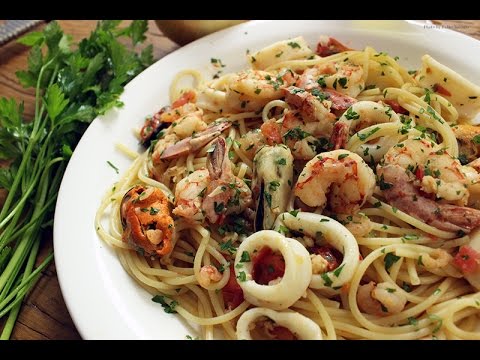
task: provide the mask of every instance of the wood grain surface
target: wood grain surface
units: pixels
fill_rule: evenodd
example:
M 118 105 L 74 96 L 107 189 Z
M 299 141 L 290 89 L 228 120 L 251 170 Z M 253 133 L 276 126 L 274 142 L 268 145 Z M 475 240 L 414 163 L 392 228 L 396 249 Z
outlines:
M 70 317 L 62 296 L 58 282 L 54 263 L 52 263 L 42 276 L 33 290 L 25 300 L 11 339 L 81 339 Z M 16 71 L 26 68 L 28 49 L 24 46 L 11 41 L 0 48 L 0 96 L 11 97 L 25 102 L 25 115 L 29 118 L 33 117 L 34 101 L 33 90 L 22 88 L 15 76 Z M 154 47 L 154 59 L 159 59 L 179 47 L 164 36 L 156 27 L 153 21 L 149 21 L 149 27 L 147 43 L 152 43 Z M 465 33 L 480 40 L 480 20 L 432 20 L 434 25 Z M 60 20 L 59 23 L 65 32 L 72 35 L 76 41 L 87 36 L 96 25 L 96 21 L 84 20 Z M 51 234 L 45 237 L 40 256 L 40 260 L 53 249 Z M 46 25 L 42 24 L 32 30 L 38 30 Z

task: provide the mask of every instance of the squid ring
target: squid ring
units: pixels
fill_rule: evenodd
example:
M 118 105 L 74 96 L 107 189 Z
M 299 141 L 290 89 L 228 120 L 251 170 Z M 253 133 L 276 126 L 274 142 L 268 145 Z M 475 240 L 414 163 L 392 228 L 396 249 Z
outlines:
M 239 317 L 237 324 L 237 339 L 242 340 L 252 340 L 250 332 L 251 324 L 255 322 L 255 320 L 261 317 L 266 317 L 272 320 L 277 324 L 288 329 L 300 340 L 322 340 L 322 334 L 318 325 L 312 320 L 296 312 L 280 312 L 266 308 L 258 307 L 246 311 Z
M 321 232 L 329 244 L 331 245 L 344 255 L 342 263 L 334 270 L 321 274 L 316 274 L 312 275 L 309 287 L 316 289 L 323 289 L 332 288 L 336 290 L 352 279 L 354 273 L 360 262 L 359 258 L 360 254 L 357 242 L 355 238 L 350 231 L 337 221 L 324 215 L 304 212 L 299 212 L 295 217 L 289 213 L 284 213 L 278 216 L 274 229 L 280 229 L 281 224 L 291 230 L 298 231 L 315 239 L 317 233 Z
M 278 310 L 286 309 L 295 303 L 299 298 L 303 296 L 311 280 L 312 274 L 312 267 L 309 253 L 301 243 L 296 240 L 288 238 L 277 232 L 272 230 L 264 230 L 253 234 L 244 240 L 237 250 L 237 254 L 235 260 L 235 271 L 239 284 L 243 291 L 245 299 L 249 302 L 257 306 L 267 307 L 271 309 Z M 258 251 L 265 246 L 269 246 L 273 251 L 279 251 L 283 257 L 285 262 L 285 271 L 283 277 L 276 283 L 272 285 L 261 285 L 254 281 L 252 276 L 253 262 L 242 262 L 242 255 L 245 251 L 251 256 L 256 251 Z

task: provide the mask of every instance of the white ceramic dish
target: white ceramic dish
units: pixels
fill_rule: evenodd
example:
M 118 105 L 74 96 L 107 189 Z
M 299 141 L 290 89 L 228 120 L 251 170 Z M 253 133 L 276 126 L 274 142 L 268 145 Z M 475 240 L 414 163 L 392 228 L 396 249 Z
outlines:
M 54 226 L 54 245 L 56 266 L 63 295 L 71 315 L 83 339 L 183 339 L 193 331 L 180 317 L 164 313 L 161 306 L 151 301 L 151 296 L 134 282 L 122 268 L 114 252 L 97 237 L 94 227 L 94 216 L 104 193 L 120 176 L 107 163 L 108 159 L 120 169 L 120 175 L 129 165 L 131 161 L 115 149 L 115 144 L 120 142 L 133 148 L 137 148 L 137 142 L 132 133 L 132 128 L 139 127 L 145 117 L 168 103 L 168 90 L 171 80 L 178 71 L 188 68 L 195 68 L 211 76 L 215 71 L 210 62 L 210 58 L 220 58 L 227 66 L 223 72 L 235 71 L 247 66 L 245 55 L 247 49 L 254 51 L 279 40 L 302 35 L 314 49 L 320 33 L 330 35 L 351 47 L 361 49 L 367 45 L 401 58 L 400 63 L 412 69 L 419 66 L 421 57 L 425 52 L 480 85 L 480 42 L 462 34 L 443 29 L 427 27 L 413 22 L 389 21 L 259 21 L 249 22 L 208 36 L 186 46 L 163 58 L 134 79 L 126 88 L 121 98 L 125 105 L 121 110 L 113 111 L 106 116 L 95 120 L 88 129 L 75 150 L 62 182 L 57 203 Z

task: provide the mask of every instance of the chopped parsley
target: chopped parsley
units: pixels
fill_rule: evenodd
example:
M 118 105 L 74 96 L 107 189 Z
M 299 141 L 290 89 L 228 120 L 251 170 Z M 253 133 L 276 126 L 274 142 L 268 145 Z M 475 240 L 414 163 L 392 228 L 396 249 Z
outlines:
M 327 273 L 323 273 L 322 275 L 321 273 L 321 278 L 324 280 L 325 284 L 325 286 L 330 287 L 331 287 L 331 286 L 333 282 L 330 278 Z
M 443 325 L 443 321 L 438 315 L 434 314 L 430 314 L 429 316 L 428 314 L 428 320 L 429 318 L 432 322 L 433 323 L 437 323 L 432 331 L 434 334 L 438 332 L 442 326 Z
M 280 225 L 278 231 L 280 233 L 285 235 L 289 233 L 289 229 L 283 225 Z
M 346 89 L 347 87 L 346 85 L 348 81 L 346 77 L 343 77 L 339 79 L 338 82 L 342 87 L 342 88 Z
M 424 266 L 422 259 L 423 256 L 421 254 L 418 259 L 417 264 L 420 265 Z
M 171 300 L 169 298 L 165 296 L 155 295 L 151 300 L 154 302 L 161 304 L 161 305 L 166 313 L 173 314 L 178 312 L 174 309 L 178 304 L 178 302 L 174 300 L 167 302 L 166 299 L 167 299 Z
M 414 326 L 418 326 L 418 320 L 416 318 L 412 317 L 408 317 L 408 324 Z
M 294 128 L 289 130 L 282 136 L 286 139 L 285 140 L 289 139 L 296 140 L 302 140 L 311 135 L 310 133 L 304 131 L 298 127 L 296 127 Z
M 301 46 L 296 42 L 288 42 L 287 46 L 288 44 L 292 49 L 297 48 L 301 48 Z
M 354 120 L 359 119 L 360 115 L 353 110 L 351 106 L 346 112 L 344 115 L 347 120 Z
M 232 240 L 228 240 L 227 242 L 221 244 L 220 246 L 220 250 L 226 252 L 230 252 L 228 253 L 233 254 L 236 252 L 237 248 L 232 244 Z
M 221 202 L 220 203 L 214 202 L 214 210 L 216 214 L 222 214 L 222 213 L 225 208 L 225 204 Z
M 243 251 L 241 255 L 240 263 L 241 262 L 250 262 L 251 260 L 249 253 L 247 251 Z
M 325 80 L 324 76 L 321 76 L 317 81 L 318 84 L 323 88 L 325 88 L 327 85 L 325 81 Z
M 300 210 L 293 210 L 289 212 L 289 214 L 295 217 L 296 217 L 299 211 Z
M 117 174 L 119 174 L 119 170 L 114 164 L 107 160 L 107 164 L 112 168 L 114 169 Z
M 240 271 L 236 278 L 240 281 L 243 282 L 245 282 L 247 280 L 246 275 L 247 274 L 243 271 Z
M 211 63 L 216 67 L 224 67 L 227 66 L 223 64 L 221 60 L 222 59 L 212 58 L 211 59 Z
M 334 270 L 333 273 L 337 278 L 338 278 L 345 265 L 344 263 L 343 265 L 342 265 Z
M 394 255 L 394 253 L 392 252 L 385 254 L 384 261 L 385 265 L 385 269 L 389 274 L 389 271 L 392 265 L 396 263 L 400 258 L 399 256 Z
M 315 97 L 321 101 L 323 101 L 329 98 L 329 95 L 316 88 L 314 88 L 313 90 L 312 88 L 311 94 L 315 96 Z
M 357 133 L 358 138 L 362 141 L 364 141 L 368 138 L 375 133 L 380 130 L 380 127 L 375 127 L 375 128 L 366 133 Z
M 271 181 L 269 184 L 269 190 L 272 191 L 276 191 L 277 189 L 280 185 L 279 181 Z
M 381 190 L 385 190 L 389 189 L 393 187 L 393 184 L 389 183 L 384 181 L 384 177 L 383 173 L 380 177 L 379 182 L 378 184 Z
M 271 208 L 272 204 L 272 195 L 270 193 L 266 192 L 264 192 L 264 195 L 269 207 Z

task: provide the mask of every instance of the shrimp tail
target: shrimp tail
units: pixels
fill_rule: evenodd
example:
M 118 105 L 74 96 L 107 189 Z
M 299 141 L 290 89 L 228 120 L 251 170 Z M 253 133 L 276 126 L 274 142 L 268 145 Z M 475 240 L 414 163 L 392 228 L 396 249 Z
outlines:
M 214 150 L 207 154 L 207 166 L 211 179 L 219 179 L 228 164 L 225 160 L 226 153 L 226 144 L 225 140 L 220 136 L 213 144 Z
M 425 197 L 421 192 L 410 180 L 404 169 L 398 165 L 388 165 L 379 168 L 377 174 L 383 178 L 384 183 L 391 185 L 389 189 L 384 189 L 383 193 L 388 203 L 405 212 L 424 221 L 428 224 L 441 230 L 455 232 L 462 231 L 467 233 L 480 225 L 480 211 L 472 208 L 458 206 L 447 204 L 440 204 L 431 199 Z
M 465 207 L 458 206 L 446 204 L 439 205 L 443 220 L 448 219 L 450 223 L 460 227 L 464 231 L 468 232 L 477 227 L 480 226 L 480 211 L 476 209 Z
M 161 160 L 170 160 L 187 154 L 192 151 L 196 151 L 205 145 L 212 140 L 219 136 L 225 130 L 231 126 L 231 122 L 226 121 L 219 123 L 212 123 L 202 132 L 186 138 L 180 141 L 173 145 L 166 148 L 160 157 Z
M 349 126 L 344 122 L 336 122 L 333 128 L 332 134 L 330 139 L 330 143 L 334 145 L 334 150 L 345 148 L 348 140 L 349 130 Z

